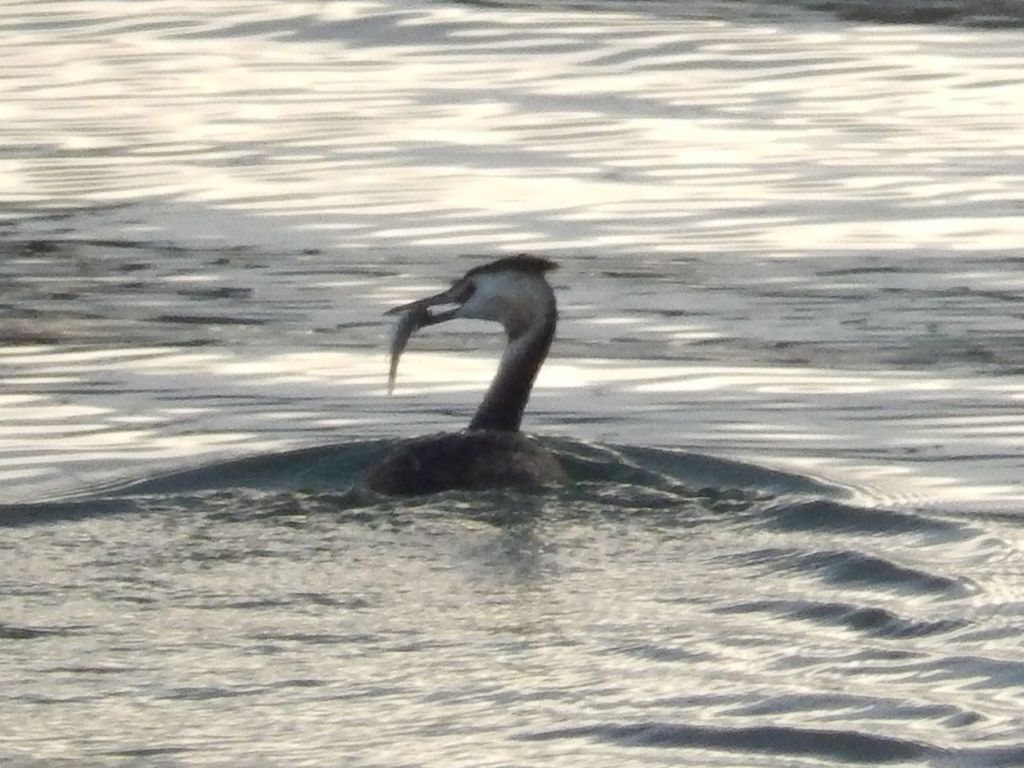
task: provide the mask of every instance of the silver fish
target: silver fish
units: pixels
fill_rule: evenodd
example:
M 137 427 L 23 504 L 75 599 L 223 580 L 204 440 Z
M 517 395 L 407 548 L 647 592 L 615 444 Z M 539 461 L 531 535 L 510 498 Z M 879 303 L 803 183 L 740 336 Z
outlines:
M 467 295 L 464 284 L 457 282 L 452 288 L 438 294 L 389 309 L 384 315 L 398 315 L 399 319 L 394 331 L 391 344 L 391 356 L 388 385 L 388 395 L 393 393 L 399 359 L 413 333 L 424 327 L 446 321 L 458 316 L 461 304 Z M 444 310 L 439 310 L 432 314 L 429 309 L 445 305 L 456 305 Z
M 399 360 L 405 348 L 410 337 L 419 329 L 430 323 L 431 317 L 428 311 L 427 305 L 420 303 L 413 303 L 401 315 L 395 327 L 392 337 L 390 351 L 391 355 L 387 390 L 389 395 L 393 394 Z

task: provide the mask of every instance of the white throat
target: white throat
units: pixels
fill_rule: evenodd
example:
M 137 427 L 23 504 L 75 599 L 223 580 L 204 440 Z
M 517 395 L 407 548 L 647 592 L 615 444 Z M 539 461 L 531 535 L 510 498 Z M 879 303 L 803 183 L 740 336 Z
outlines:
M 515 342 L 526 336 L 540 333 L 554 310 L 555 300 L 551 288 L 542 277 L 526 273 L 509 271 L 477 276 L 475 292 L 457 313 L 462 317 L 494 321 L 502 324 L 510 341 Z

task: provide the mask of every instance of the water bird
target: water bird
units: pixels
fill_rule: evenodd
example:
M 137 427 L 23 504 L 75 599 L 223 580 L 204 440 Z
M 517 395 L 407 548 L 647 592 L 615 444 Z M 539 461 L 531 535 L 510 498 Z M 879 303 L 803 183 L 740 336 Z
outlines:
M 399 358 L 410 336 L 422 328 L 459 318 L 481 319 L 501 323 L 508 338 L 497 372 L 466 430 L 414 438 L 400 445 L 369 471 L 364 482 L 371 490 L 392 495 L 423 494 L 455 489 L 521 488 L 536 489 L 566 480 L 565 472 L 554 455 L 519 430 L 523 414 L 537 374 L 546 357 L 555 334 L 557 319 L 556 297 L 544 274 L 558 267 L 553 261 L 533 255 L 523 254 L 500 259 L 471 269 L 444 292 L 388 310 L 387 315 L 400 315 L 392 340 L 389 391 L 393 388 Z

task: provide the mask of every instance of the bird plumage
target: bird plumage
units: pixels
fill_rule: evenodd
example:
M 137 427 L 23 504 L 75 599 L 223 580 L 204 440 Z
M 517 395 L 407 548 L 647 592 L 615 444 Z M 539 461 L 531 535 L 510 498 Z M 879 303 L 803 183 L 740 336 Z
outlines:
M 507 344 L 495 376 L 466 431 L 414 439 L 396 449 L 368 473 L 366 483 L 371 489 L 386 493 L 426 493 L 453 488 L 538 487 L 565 479 L 565 474 L 555 457 L 518 430 L 537 374 L 548 353 L 557 326 L 557 308 L 554 292 L 543 275 L 557 266 L 547 259 L 526 254 L 501 259 L 471 269 L 442 293 L 389 310 L 388 314 L 401 314 L 392 348 L 390 384 L 394 378 L 399 356 L 412 333 L 424 327 L 458 318 L 481 319 L 500 323 L 506 332 Z

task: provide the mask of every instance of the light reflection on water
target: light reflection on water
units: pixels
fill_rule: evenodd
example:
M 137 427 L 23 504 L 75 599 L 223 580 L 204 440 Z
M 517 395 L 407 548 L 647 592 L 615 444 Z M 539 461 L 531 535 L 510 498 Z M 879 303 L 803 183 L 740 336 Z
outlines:
M 527 420 L 535 432 L 609 442 L 680 447 L 823 475 L 881 498 L 1012 507 L 1020 497 L 1021 398 L 1024 394 L 1013 263 L 1001 256 L 953 267 L 940 255 L 905 263 L 890 255 L 749 263 L 740 257 L 624 260 L 566 255 L 555 279 L 562 310 L 558 341 L 541 375 Z M 0 356 L 7 384 L 0 424 L 7 501 L 40 499 L 87 484 L 213 458 L 351 439 L 409 435 L 462 426 L 493 371 L 501 340 L 488 326 L 440 328 L 417 336 L 404 362 L 395 398 L 384 397 L 388 324 L 380 317 L 383 309 L 440 286 L 481 257 L 452 256 L 442 265 L 399 265 L 381 256 L 344 263 L 329 249 L 287 254 L 244 250 L 165 250 L 150 244 L 39 243 L 8 246 L 3 270 L 12 302 Z
M 1005 611 L 1020 605 L 990 589 L 1021 568 L 1021 552 L 1003 538 L 1020 527 L 745 494 L 659 498 L 636 487 L 585 486 L 550 498 L 498 495 L 366 506 L 334 493 L 224 490 L 192 496 L 139 496 L 129 512 L 6 530 L 2 545 L 19 572 L 6 575 L 0 638 L 21 675 L 4 676 L 5 720 L 17 728 L 13 754 L 59 757 L 63 750 L 102 763 L 162 750 L 182 764 L 214 764 L 223 759 L 317 762 L 339 754 L 355 764 L 486 762 L 636 764 L 792 765 L 802 755 L 824 764 L 879 763 L 1008 765 L 1019 757 L 1020 661 L 1010 653 L 1020 637 Z
M 1 51 L 19 119 L 0 129 L 10 145 L 24 147 L 11 161 L 8 200 L 55 207 L 129 202 L 129 210 L 76 223 L 76 230 L 119 240 L 129 233 L 176 242 L 209 238 L 232 244 L 307 244 L 401 249 L 502 248 L 634 249 L 649 253 L 782 253 L 792 256 L 878 249 L 1013 249 L 1019 245 L 1020 106 L 1011 72 L 1022 67 L 1018 33 L 847 26 L 820 21 L 777 25 L 654 19 L 625 14 L 541 13 L 376 3 L 352 20 L 304 15 L 291 15 L 274 4 L 180 14 L 187 31 L 133 29 L 134 10 L 114 6 L 67 32 L 25 30 Z M 59 52 L 67 61 L 88 62 L 88 77 L 51 67 Z
M 1013 765 L 1023 761 L 1020 645 L 1022 361 L 1020 329 L 1024 48 L 1019 31 L 847 25 L 818 14 L 745 17 L 647 3 L 592 13 L 576 8 L 403 2 L 6 3 L 0 13 L 0 498 L 6 523 L 0 535 L 0 761 L 14 765 L 77 764 L 789 765 L 814 764 Z M 573 456 L 576 484 L 546 496 L 458 495 L 392 503 L 347 487 L 384 440 L 463 425 L 493 370 L 501 341 L 489 327 L 436 328 L 417 336 L 403 361 L 396 397 L 386 398 L 386 308 L 437 288 L 492 255 L 528 249 L 559 259 L 560 332 L 527 414 L 528 427 Z M 100 498 L 31 504 L 98 487 Z M 127 490 L 109 485 L 171 471 Z

